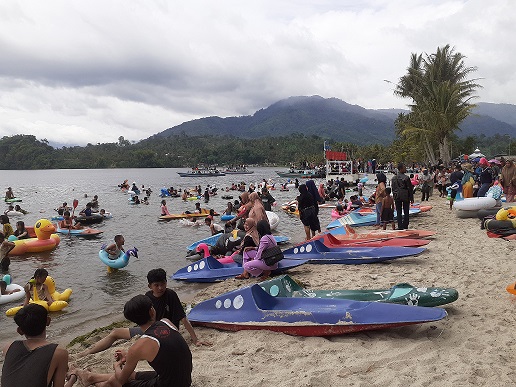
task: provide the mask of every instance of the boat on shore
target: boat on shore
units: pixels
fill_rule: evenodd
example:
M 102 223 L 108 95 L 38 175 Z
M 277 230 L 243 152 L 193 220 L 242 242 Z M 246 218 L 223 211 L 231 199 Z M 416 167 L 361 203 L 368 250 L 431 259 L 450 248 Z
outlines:
M 342 299 L 273 297 L 261 288 L 257 283 L 249 287 L 238 289 L 199 303 L 188 313 L 188 319 L 196 326 L 202 326 L 231 331 L 248 330 L 269 330 L 293 335 L 306 336 L 331 336 L 367 330 L 381 329 L 441 320 L 448 315 L 443 308 L 421 307 L 374 302 L 358 301 Z

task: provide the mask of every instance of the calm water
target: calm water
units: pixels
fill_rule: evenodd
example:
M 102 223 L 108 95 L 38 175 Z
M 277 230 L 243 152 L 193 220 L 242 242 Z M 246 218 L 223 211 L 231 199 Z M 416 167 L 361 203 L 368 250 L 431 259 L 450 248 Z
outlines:
M 180 178 L 176 173 L 187 169 L 139 169 L 0 171 L 1 190 L 11 186 L 16 196 L 23 199 L 20 207 L 31 212 L 22 218 L 12 217 L 11 222 L 14 228 L 17 220 L 24 220 L 27 225 L 34 225 L 39 218 L 49 218 L 56 215 L 55 208 L 65 201 L 71 205 L 74 199 L 80 200 L 76 213 L 97 193 L 100 206 L 113 214 L 113 218 L 92 226 L 104 231 L 101 237 L 92 239 L 62 236 L 60 246 L 51 252 L 15 257 L 11 259 L 10 271 L 15 283 L 22 285 L 32 276 L 36 268 L 45 267 L 56 281 L 58 291 L 68 287 L 74 290 L 69 306 L 62 312 L 52 314 L 53 321 L 48 331 L 49 337 L 56 341 L 65 342 L 96 327 L 122 318 L 123 305 L 131 296 L 147 291 L 146 273 L 153 268 L 162 267 L 170 275 L 189 262 L 185 260 L 186 246 L 209 235 L 209 230 L 205 225 L 197 228 L 181 226 L 178 221 L 158 222 L 161 200 L 158 196 L 161 187 L 190 188 L 200 184 L 204 187 L 208 184 L 223 188 L 234 182 L 256 183 L 272 177 L 277 182 L 282 182 L 271 168 L 255 168 L 254 175 L 231 175 L 209 178 Z M 128 266 L 116 273 L 108 274 L 105 267 L 98 258 L 98 252 L 102 244 L 113 242 L 113 236 L 120 233 L 124 235 L 126 249 L 136 246 L 139 251 L 139 259 L 132 258 Z M 122 193 L 117 186 L 125 179 L 153 189 L 149 205 L 128 205 L 128 195 Z M 304 234 L 299 219 L 284 214 L 279 208 L 274 208 L 282 220 L 275 233 L 291 237 L 293 242 L 300 242 Z M 5 316 L 5 311 L 16 304 L 0 305 L 0 342 L 12 339 L 15 332 L 15 325 L 12 319 Z M 182 283 L 170 280 L 168 285 L 177 291 L 182 299 L 186 300 L 203 285 Z M 182 202 L 180 198 L 166 198 L 170 212 L 182 212 L 188 209 L 193 210 L 195 202 Z M 279 204 L 295 198 L 298 190 L 283 191 L 270 191 Z M 202 207 L 213 208 L 219 212 L 225 209 L 227 201 L 220 198 L 221 192 Z M 322 213 L 321 224 L 325 225 L 330 219 L 329 213 Z M 229 191 L 235 201 L 238 197 L 238 191 Z

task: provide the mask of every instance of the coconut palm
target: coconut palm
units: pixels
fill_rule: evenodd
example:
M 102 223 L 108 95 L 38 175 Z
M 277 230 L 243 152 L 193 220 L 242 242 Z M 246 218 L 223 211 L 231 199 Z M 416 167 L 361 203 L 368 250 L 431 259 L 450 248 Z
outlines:
M 400 97 L 411 98 L 412 102 L 409 106 L 411 111 L 407 116 L 397 122 L 402 129 L 402 134 L 419 137 L 429 160 L 433 162 L 435 158 L 433 150 L 437 148 L 441 159 L 448 163 L 450 159 L 449 144 L 450 136 L 459 128 L 459 124 L 470 114 L 475 105 L 470 103 L 477 88 L 481 87 L 476 81 L 467 79 L 470 73 L 475 71 L 476 67 L 466 67 L 463 55 L 456 52 L 447 44 L 444 48 L 438 48 L 435 54 L 422 56 L 412 53 L 407 74 L 400 78 L 394 93 Z

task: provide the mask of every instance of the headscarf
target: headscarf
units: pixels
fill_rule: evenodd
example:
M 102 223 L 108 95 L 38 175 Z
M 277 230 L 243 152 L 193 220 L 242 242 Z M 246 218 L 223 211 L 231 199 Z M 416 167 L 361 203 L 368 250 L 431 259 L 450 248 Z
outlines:
M 253 218 L 249 217 L 246 221 L 247 224 L 249 228 L 246 233 L 246 236 L 250 236 L 253 240 L 256 246 L 260 245 L 259 244 L 260 239 L 256 226 L 256 222 Z
M 250 196 L 249 194 L 246 190 L 239 196 L 241 204 L 238 211 L 238 216 L 242 215 L 246 213 L 249 214 L 251 207 L 252 209 L 253 203 L 249 201 Z
M 316 203 L 321 202 L 322 200 L 321 196 L 320 196 L 318 191 L 313 180 L 309 180 L 306 182 L 306 186 L 308 191 L 312 196 L 314 199 Z
M 258 193 L 254 192 L 249 195 L 249 200 L 252 205 L 251 209 L 249 213 L 248 218 L 252 218 L 255 222 L 256 225 L 260 220 L 264 220 L 268 222 L 268 218 L 264 207 L 261 199 Z

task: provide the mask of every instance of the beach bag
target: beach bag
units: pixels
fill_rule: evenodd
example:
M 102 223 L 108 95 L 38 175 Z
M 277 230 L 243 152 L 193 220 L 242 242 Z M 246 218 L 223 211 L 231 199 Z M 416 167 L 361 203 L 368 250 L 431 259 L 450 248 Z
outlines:
M 261 259 L 264 261 L 267 266 L 272 266 L 284 258 L 284 254 L 279 246 L 275 245 L 275 246 L 270 247 L 263 251 L 261 255 Z

